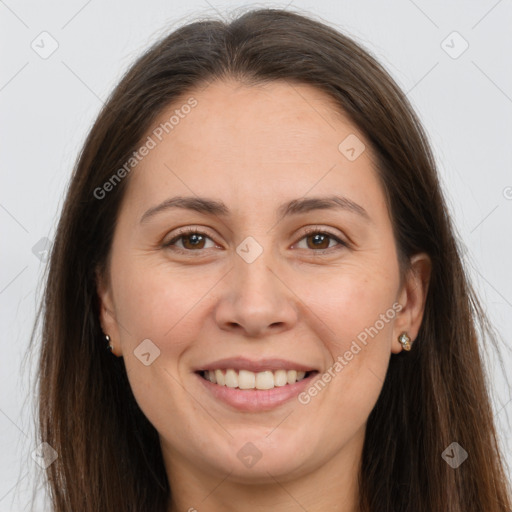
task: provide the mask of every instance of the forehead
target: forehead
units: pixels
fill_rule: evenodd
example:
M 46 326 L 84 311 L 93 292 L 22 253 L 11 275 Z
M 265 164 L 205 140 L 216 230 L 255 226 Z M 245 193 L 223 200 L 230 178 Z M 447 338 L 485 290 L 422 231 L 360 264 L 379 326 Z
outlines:
M 374 168 L 371 150 L 362 133 L 336 106 L 333 99 L 313 86 L 282 81 L 250 86 L 233 81 L 216 81 L 203 88 L 190 91 L 163 111 L 149 129 L 143 140 L 153 140 L 152 148 L 131 173 L 128 195 L 138 197 L 140 203 L 159 201 L 171 194 L 202 195 L 222 197 L 225 202 L 241 200 L 247 202 L 253 197 L 273 199 L 281 203 L 283 199 L 302 197 L 310 191 L 314 195 L 339 191 L 361 202 L 363 195 L 381 195 Z M 361 154 L 355 159 L 346 158 L 346 140 Z
M 318 161 L 322 156 L 319 151 L 330 147 L 332 154 L 338 156 L 337 142 L 340 136 L 358 131 L 338 109 L 331 97 L 311 85 L 280 81 L 250 86 L 232 81 L 216 81 L 203 88 L 185 95 L 195 99 L 197 104 L 189 113 L 181 118 L 178 125 L 164 135 L 169 140 L 193 150 L 219 158 L 234 158 L 255 157 L 267 161 L 279 162 L 281 158 L 300 161 Z M 163 125 L 175 111 L 185 107 L 186 100 L 184 96 L 163 112 L 155 124 Z

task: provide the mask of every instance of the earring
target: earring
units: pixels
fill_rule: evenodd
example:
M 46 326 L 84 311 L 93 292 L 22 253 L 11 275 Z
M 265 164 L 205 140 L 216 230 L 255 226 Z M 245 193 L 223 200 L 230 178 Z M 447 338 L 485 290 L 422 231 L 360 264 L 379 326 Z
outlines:
M 111 339 L 109 335 L 105 335 L 105 339 L 108 345 L 107 346 L 107 350 L 110 350 L 108 351 L 113 352 L 113 346 L 111 342 Z
M 398 340 L 399 342 L 402 346 L 405 351 L 410 351 L 411 349 L 411 339 L 406 332 L 403 332 L 399 335 Z

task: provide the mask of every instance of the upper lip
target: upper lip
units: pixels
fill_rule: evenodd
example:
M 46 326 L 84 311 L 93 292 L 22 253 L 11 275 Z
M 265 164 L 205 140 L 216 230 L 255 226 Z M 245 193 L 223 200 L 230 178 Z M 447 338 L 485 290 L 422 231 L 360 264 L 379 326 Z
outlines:
M 262 358 L 257 360 L 253 360 L 243 357 L 236 357 L 232 358 L 226 358 L 205 364 L 195 369 L 194 371 L 223 369 L 248 370 L 256 373 L 268 370 L 273 371 L 282 369 L 286 370 L 311 371 L 315 371 L 316 369 L 310 366 L 287 360 L 276 358 Z

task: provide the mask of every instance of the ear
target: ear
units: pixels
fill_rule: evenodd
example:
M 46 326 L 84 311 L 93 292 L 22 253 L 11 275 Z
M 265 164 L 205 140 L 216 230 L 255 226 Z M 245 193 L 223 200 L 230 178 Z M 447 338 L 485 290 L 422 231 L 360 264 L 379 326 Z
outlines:
M 121 356 L 121 349 L 118 323 L 116 322 L 115 308 L 109 279 L 105 277 L 105 275 L 97 269 L 95 273 L 96 277 L 96 287 L 99 300 L 100 310 L 99 314 L 101 326 L 104 334 L 110 336 L 111 342 L 113 348 L 112 352 L 117 356 Z
M 392 353 L 398 353 L 403 349 L 398 340 L 398 336 L 405 331 L 411 339 L 411 343 L 416 339 L 422 322 L 431 273 L 432 266 L 430 257 L 425 253 L 420 253 L 413 256 L 410 261 L 410 268 L 405 277 L 404 282 L 398 296 L 398 301 L 402 308 L 397 315 L 394 326 L 392 349 Z

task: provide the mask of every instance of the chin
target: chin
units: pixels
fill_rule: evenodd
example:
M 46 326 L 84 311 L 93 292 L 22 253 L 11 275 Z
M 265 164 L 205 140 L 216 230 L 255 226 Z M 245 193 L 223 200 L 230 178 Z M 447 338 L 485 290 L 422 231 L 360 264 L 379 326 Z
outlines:
M 308 473 L 312 468 L 314 453 L 305 452 L 304 446 L 311 446 L 307 442 L 307 438 L 293 441 L 284 431 L 279 435 L 275 431 L 269 435 L 269 429 L 265 429 L 260 435 L 237 437 L 230 439 L 230 443 L 222 450 L 218 450 L 210 462 L 216 473 L 230 474 L 229 479 L 234 482 L 258 484 L 269 483 L 275 483 L 275 479 L 282 481 L 295 478 Z

